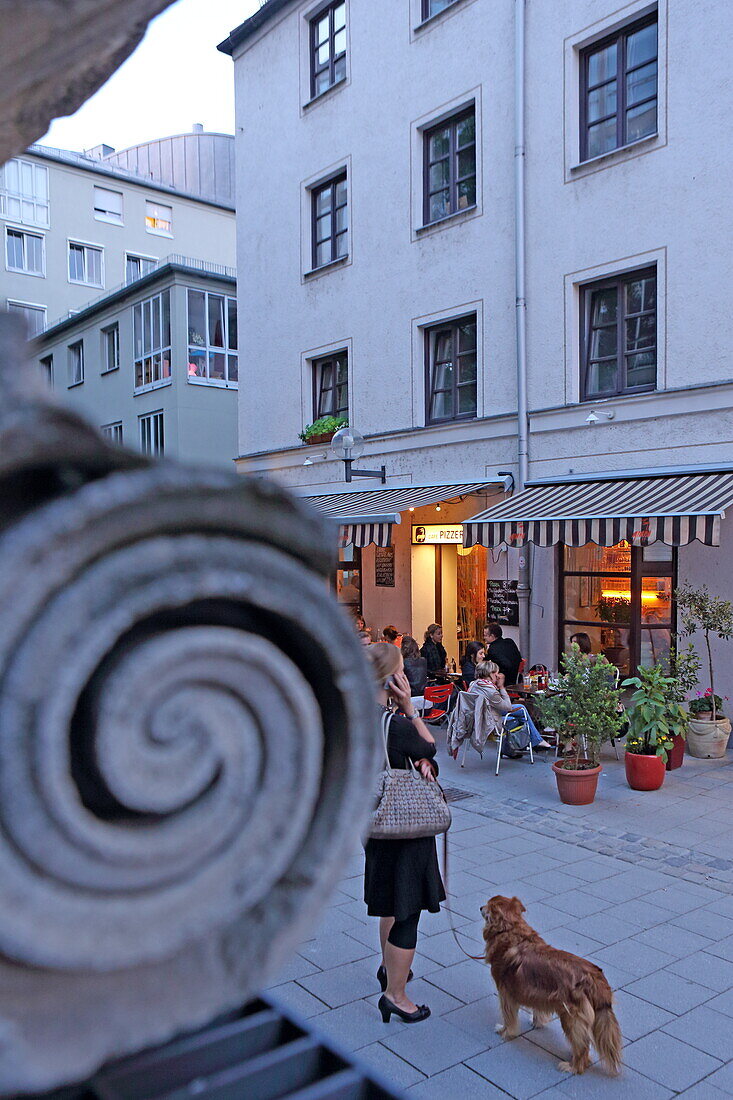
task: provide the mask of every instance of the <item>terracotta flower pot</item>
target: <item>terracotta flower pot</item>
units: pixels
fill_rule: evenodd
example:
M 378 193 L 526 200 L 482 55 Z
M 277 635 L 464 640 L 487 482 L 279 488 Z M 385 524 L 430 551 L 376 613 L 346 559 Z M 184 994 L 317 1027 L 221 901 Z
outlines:
M 662 756 L 633 753 L 626 751 L 625 756 L 625 767 L 627 782 L 632 789 L 640 791 L 650 791 L 659 789 L 663 784 L 665 776 L 665 763 Z
M 691 756 L 702 759 L 715 759 L 724 757 L 731 731 L 730 721 L 726 718 L 720 718 L 715 722 L 698 718 L 691 718 L 689 723 L 687 736 L 688 750 Z
M 587 805 L 592 803 L 595 797 L 599 776 L 602 769 L 600 765 L 583 769 L 569 769 L 558 762 L 554 762 L 551 767 L 555 774 L 560 798 L 563 803 L 569 805 Z
M 666 770 L 670 771 L 681 767 L 684 759 L 685 745 L 685 738 L 681 735 L 676 735 L 673 739 L 673 746 L 668 754 L 668 758 L 666 764 Z
M 308 445 L 322 445 L 331 441 L 335 432 L 326 432 L 309 436 L 304 442 Z

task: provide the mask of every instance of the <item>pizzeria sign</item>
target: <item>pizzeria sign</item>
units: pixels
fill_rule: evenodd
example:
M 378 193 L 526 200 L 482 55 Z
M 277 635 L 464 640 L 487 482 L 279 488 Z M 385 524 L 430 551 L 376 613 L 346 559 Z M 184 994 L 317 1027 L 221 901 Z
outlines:
M 412 544 L 417 545 L 425 544 L 429 545 L 444 544 L 452 544 L 463 545 L 464 529 L 462 524 L 433 524 L 429 525 L 412 525 Z

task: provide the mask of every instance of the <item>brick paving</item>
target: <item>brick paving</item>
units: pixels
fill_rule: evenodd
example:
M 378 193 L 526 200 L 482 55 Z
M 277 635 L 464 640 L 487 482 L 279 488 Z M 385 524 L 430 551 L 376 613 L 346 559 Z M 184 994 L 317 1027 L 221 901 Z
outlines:
M 446 912 L 423 916 L 410 993 L 416 1001 L 431 1005 L 432 1017 L 419 1025 L 383 1024 L 376 1008 L 377 921 L 367 917 L 362 899 L 362 853 L 356 852 L 314 933 L 284 969 L 271 989 L 275 996 L 414 1098 L 571 1097 L 652 1100 L 681 1095 L 693 1100 L 713 1100 L 733 1094 L 733 751 L 722 761 L 685 760 L 683 768 L 668 774 L 660 792 L 637 793 L 627 787 L 622 762 L 606 751 L 596 802 L 590 807 L 564 807 L 558 800 L 548 757 L 503 762 L 499 778 L 493 776 L 495 750 L 490 745 L 482 761 L 472 751 L 462 769 L 439 748 L 443 784 L 453 789 L 448 902 L 463 946 L 473 955 L 482 948 L 479 906 L 494 893 L 518 894 L 527 908 L 526 919 L 555 946 L 583 954 L 602 966 L 616 993 L 616 1009 L 625 1039 L 624 1068 L 620 1078 L 610 1078 L 595 1065 L 580 1079 L 559 1072 L 557 1059 L 567 1057 L 567 1046 L 557 1020 L 538 1030 L 522 1012 L 523 1035 L 506 1044 L 493 1032 L 500 1015 L 491 975 L 482 964 L 467 960 L 455 944 Z

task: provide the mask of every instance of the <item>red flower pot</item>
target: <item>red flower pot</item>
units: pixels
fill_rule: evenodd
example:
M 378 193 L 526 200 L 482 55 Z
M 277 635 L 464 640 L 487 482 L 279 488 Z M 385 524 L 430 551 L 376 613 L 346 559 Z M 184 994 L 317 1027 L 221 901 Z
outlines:
M 650 791 L 659 789 L 663 785 L 665 774 L 665 762 L 661 756 L 625 752 L 625 768 L 627 780 L 632 789 L 640 791 Z
M 560 798 L 563 803 L 569 805 L 588 805 L 594 801 L 598 780 L 601 770 L 600 765 L 583 769 L 568 769 L 559 762 L 553 762 L 552 769 L 555 774 Z
M 682 766 L 685 750 L 685 741 L 684 737 L 680 735 L 676 735 L 673 739 L 673 746 L 668 755 L 666 766 L 667 771 L 674 770 Z

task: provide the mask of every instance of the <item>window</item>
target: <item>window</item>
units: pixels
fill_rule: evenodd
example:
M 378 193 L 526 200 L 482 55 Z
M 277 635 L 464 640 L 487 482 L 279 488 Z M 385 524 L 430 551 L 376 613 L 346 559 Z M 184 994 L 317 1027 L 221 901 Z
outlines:
M 79 341 L 67 347 L 68 385 L 70 387 L 83 383 L 84 379 L 84 354 L 83 341 Z
M 656 385 L 656 269 L 631 273 L 583 288 L 583 322 L 582 343 L 584 359 L 581 395 L 584 399 L 654 389 Z
M 172 236 L 172 207 L 147 201 L 145 223 L 148 231 L 163 235 Z
M 466 317 L 429 328 L 425 331 L 427 402 L 427 419 L 429 423 L 473 417 L 477 415 L 477 330 L 476 315 L 472 314 Z
M 0 168 L 0 215 L 21 223 L 45 228 L 49 228 L 49 200 L 48 169 L 29 161 L 14 159 Z
M 151 298 L 135 304 L 133 308 L 133 349 L 134 353 L 135 387 L 136 392 L 171 381 L 170 292 L 167 290 Z
M 193 382 L 208 382 L 224 385 L 236 384 L 238 380 L 237 331 L 237 302 L 233 297 L 189 289 L 187 297 L 188 307 L 188 381 Z
M 473 108 L 428 130 L 424 135 L 424 223 L 428 224 L 476 205 L 476 163 L 475 112 Z
M 164 415 L 162 410 L 149 414 L 139 416 L 141 450 L 147 455 L 159 455 L 164 453 Z
M 130 282 L 145 275 L 151 271 L 156 267 L 158 261 L 153 258 L 130 254 L 126 254 L 126 282 Z
M 330 356 L 313 361 L 314 381 L 314 420 L 324 416 L 348 417 L 348 352 L 344 350 Z
M 123 446 L 123 423 L 119 421 L 100 426 L 100 431 L 102 435 L 116 445 Z
M 43 374 L 49 386 L 53 386 L 53 356 L 49 355 L 40 359 L 40 366 Z
M 345 78 L 346 74 L 346 0 L 338 0 L 322 10 L 310 22 L 311 86 L 311 96 L 315 97 Z
M 34 305 L 18 302 L 8 300 L 7 306 L 10 313 L 14 313 L 20 315 L 23 319 L 25 323 L 29 340 L 43 331 L 46 321 L 46 308 L 43 306 Z
M 347 255 L 348 251 L 348 199 L 346 174 L 341 174 L 322 186 L 312 189 L 312 264 L 315 269 Z
M 7 227 L 6 232 L 6 265 L 8 270 L 44 277 L 45 272 L 45 239 L 42 235 L 38 235 Z
M 581 160 L 588 160 L 657 133 L 657 14 L 626 28 L 581 52 Z
M 94 186 L 94 216 L 96 220 L 123 225 L 123 193 L 96 186 Z
M 119 325 L 115 324 L 106 328 L 102 329 L 101 335 L 102 341 L 102 360 L 103 364 L 102 373 L 107 373 L 118 369 L 120 364 L 119 349 Z
M 69 242 L 69 282 L 99 287 L 103 287 L 103 249 L 79 243 Z
M 422 19 L 426 20 L 442 11 L 453 4 L 456 0 L 422 0 Z

